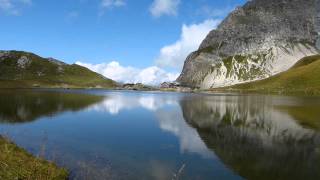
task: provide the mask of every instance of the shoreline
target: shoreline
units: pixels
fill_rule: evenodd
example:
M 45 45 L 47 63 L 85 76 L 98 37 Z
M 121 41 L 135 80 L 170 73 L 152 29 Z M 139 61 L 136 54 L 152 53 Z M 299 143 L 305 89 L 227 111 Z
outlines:
M 0 135 L 0 179 L 52 179 L 67 180 L 69 176 L 69 172 L 66 169 L 59 167 L 54 163 L 46 160 L 42 158 L 36 157 L 22 148 L 18 146 L 14 143 L 8 139 Z
M 0 90 L 96 90 L 117 91 L 142 92 L 170 92 L 175 93 L 208 94 L 218 94 L 216 93 L 222 94 L 220 93 L 227 94 L 235 94 L 256 95 L 269 95 L 290 96 L 299 96 L 316 97 L 320 97 L 320 91 L 314 92 L 316 91 L 309 92 L 302 90 L 288 91 L 284 89 L 275 90 L 269 89 L 258 90 L 252 89 L 248 89 L 226 88 L 218 88 L 212 89 L 198 90 L 182 91 L 178 89 L 164 89 L 158 88 L 150 89 L 137 89 L 115 88 L 92 88 L 78 87 L 74 88 L 54 87 L 35 87 L 13 88 L 6 88 L 0 87 Z

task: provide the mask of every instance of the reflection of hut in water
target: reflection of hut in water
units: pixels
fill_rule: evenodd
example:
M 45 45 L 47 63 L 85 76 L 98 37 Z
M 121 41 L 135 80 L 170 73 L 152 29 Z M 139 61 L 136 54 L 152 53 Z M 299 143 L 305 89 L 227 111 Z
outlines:
M 241 176 L 248 179 L 320 179 L 320 174 L 319 168 L 320 160 L 320 137 L 317 131 L 304 128 L 298 124 L 287 114 L 276 110 L 272 104 L 273 100 L 269 97 L 251 97 L 245 96 L 241 97 L 237 96 L 222 97 L 207 97 L 183 100 L 180 102 L 185 120 L 197 130 L 199 135 L 209 149 L 213 150 L 218 157 L 229 167 Z

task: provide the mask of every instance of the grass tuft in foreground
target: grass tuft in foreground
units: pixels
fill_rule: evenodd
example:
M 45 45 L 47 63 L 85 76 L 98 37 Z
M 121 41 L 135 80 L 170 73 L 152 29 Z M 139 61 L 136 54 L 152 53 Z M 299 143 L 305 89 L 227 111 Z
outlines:
M 15 180 L 13 179 L 34 180 L 63 180 L 68 179 L 68 172 L 64 169 L 58 167 L 54 164 L 39 158 L 33 156 L 24 150 L 18 147 L 12 143 L 8 140 L 0 136 L 0 179 L 8 180 L 10 179 Z

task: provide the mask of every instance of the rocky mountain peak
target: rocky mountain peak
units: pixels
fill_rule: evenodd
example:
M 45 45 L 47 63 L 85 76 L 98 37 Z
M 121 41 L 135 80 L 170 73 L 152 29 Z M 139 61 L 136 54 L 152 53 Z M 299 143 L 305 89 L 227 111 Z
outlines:
M 201 44 L 198 50 L 190 55 L 187 59 L 182 73 L 177 81 L 184 85 L 203 88 L 209 88 L 229 85 L 266 78 L 280 72 L 287 70 L 300 59 L 305 56 L 319 53 L 319 47 L 320 41 L 319 34 L 320 0 L 253 0 L 248 2 L 243 6 L 237 8 L 220 24 L 216 30 L 212 30 Z
M 202 49 L 216 45 L 216 43 L 224 43 L 225 49 L 229 48 L 230 52 L 226 51 L 229 54 L 241 52 L 247 48 L 253 50 L 249 45 L 255 44 L 256 49 L 260 50 L 266 43 L 270 43 L 273 45 L 284 43 L 304 42 L 314 44 L 318 36 L 317 27 L 317 18 L 316 0 L 253 0 L 255 1 L 250 1 L 242 7 L 238 8 L 234 11 L 221 23 L 217 29 L 212 31 L 203 42 L 199 48 Z M 244 44 L 240 47 L 235 47 L 233 42 Z

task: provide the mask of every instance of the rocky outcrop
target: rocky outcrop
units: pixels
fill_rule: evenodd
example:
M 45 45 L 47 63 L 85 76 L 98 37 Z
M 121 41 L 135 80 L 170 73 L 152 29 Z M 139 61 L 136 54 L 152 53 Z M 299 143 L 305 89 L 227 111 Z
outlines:
M 31 60 L 27 59 L 29 58 L 25 56 L 21 56 L 18 60 L 17 63 L 18 67 L 23 69 L 26 68 L 27 65 L 30 64 Z
M 177 81 L 185 86 L 194 87 L 198 87 L 204 89 L 231 85 L 266 78 L 289 69 L 292 66 L 301 58 L 319 53 L 320 34 L 319 15 L 320 0 L 253 0 L 248 2 L 242 7 L 236 9 L 219 25 L 217 29 L 210 32 L 197 51 L 192 53 L 187 59 L 182 72 Z

